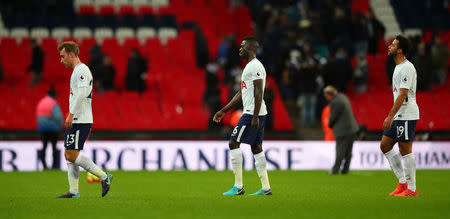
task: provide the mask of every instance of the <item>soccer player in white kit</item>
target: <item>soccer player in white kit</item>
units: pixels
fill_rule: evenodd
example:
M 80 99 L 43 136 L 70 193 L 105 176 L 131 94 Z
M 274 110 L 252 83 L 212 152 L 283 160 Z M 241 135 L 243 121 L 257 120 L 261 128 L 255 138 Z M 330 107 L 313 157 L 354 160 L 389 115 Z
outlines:
M 256 57 L 256 52 L 259 46 L 255 37 L 249 36 L 244 39 L 239 50 L 239 56 L 248 62 L 241 76 L 241 89 L 228 104 L 215 114 L 213 120 L 216 122 L 220 122 L 226 112 L 231 109 L 242 101 L 243 105 L 243 114 L 232 133 L 229 145 L 231 157 L 232 167 L 235 177 L 235 183 L 229 191 L 222 194 L 226 196 L 233 195 L 243 195 L 245 192 L 243 185 L 242 172 L 243 159 L 240 144 L 245 143 L 250 145 L 254 156 L 256 169 L 262 184 L 262 188 L 252 195 L 272 195 L 272 191 L 270 187 L 266 166 L 266 158 L 262 148 L 262 143 L 264 132 L 264 128 L 267 112 L 265 103 L 263 97 L 266 80 L 266 72 L 263 65 Z
M 59 44 L 58 49 L 60 53 L 61 61 L 66 67 L 74 69 L 71 76 L 70 83 L 69 108 L 69 114 L 66 119 L 64 124 L 65 128 L 65 136 L 64 140 L 65 152 L 65 156 L 68 169 L 68 178 L 70 191 L 56 198 L 79 198 L 78 186 L 80 166 L 89 172 L 101 179 L 102 187 L 102 198 L 108 193 L 112 179 L 112 175 L 103 171 L 90 159 L 79 153 L 83 148 L 85 142 L 90 132 L 93 123 L 92 108 L 92 101 L 93 77 L 88 67 L 79 60 L 79 49 L 77 43 L 70 41 Z
M 416 123 L 419 119 L 419 109 L 416 100 L 416 93 L 417 77 L 416 70 L 413 64 L 407 60 L 405 56 L 409 50 L 409 42 L 405 37 L 398 35 L 389 47 L 388 51 L 388 55 L 394 59 L 396 66 L 392 78 L 392 85 L 394 100 L 394 104 L 383 124 L 384 133 L 380 145 L 381 150 L 385 155 L 394 173 L 399 181 L 395 190 L 389 196 L 417 196 L 416 181 L 416 164 L 414 156 L 412 152 L 412 144 L 414 139 Z M 393 146 L 398 142 L 400 154 L 394 151 Z M 404 164 L 404 169 L 402 165 L 402 159 Z

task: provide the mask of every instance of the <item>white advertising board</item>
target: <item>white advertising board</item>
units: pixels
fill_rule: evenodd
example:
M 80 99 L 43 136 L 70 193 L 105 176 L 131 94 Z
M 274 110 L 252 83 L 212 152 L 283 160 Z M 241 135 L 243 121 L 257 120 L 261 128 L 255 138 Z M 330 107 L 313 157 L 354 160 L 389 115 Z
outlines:
M 231 168 L 228 146 L 228 142 L 224 141 L 87 141 L 81 153 L 94 160 L 96 164 L 105 169 L 110 170 L 192 170 L 192 171 L 213 169 L 218 170 L 225 170 Z M 266 156 L 269 170 L 279 169 L 284 170 L 288 169 L 295 170 L 326 170 L 332 167 L 335 157 L 335 143 L 319 141 L 264 141 L 263 146 Z M 0 141 L 0 171 L 37 171 L 43 169 L 38 156 L 42 146 L 41 141 Z M 450 169 L 450 142 L 414 142 L 413 149 L 418 169 Z M 353 149 L 353 156 L 351 164 L 351 170 L 372 170 L 389 169 L 389 164 L 379 149 L 379 142 L 355 142 Z M 244 168 L 249 170 L 254 168 L 254 160 L 249 146 L 242 143 L 241 147 L 244 158 Z M 63 142 L 58 142 L 58 149 L 59 165 L 61 169 L 66 170 Z M 49 145 L 46 155 L 47 164 L 51 166 L 52 153 Z

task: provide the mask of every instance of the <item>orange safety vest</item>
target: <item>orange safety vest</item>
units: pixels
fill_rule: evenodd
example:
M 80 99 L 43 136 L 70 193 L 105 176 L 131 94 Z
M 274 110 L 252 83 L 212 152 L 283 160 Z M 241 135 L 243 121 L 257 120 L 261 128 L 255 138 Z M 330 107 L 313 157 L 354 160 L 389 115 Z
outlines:
M 321 117 L 322 121 L 322 125 L 324 133 L 324 140 L 327 141 L 334 141 L 335 139 L 333 135 L 333 129 L 328 126 L 328 124 L 330 116 L 330 105 L 328 105 L 323 109 Z

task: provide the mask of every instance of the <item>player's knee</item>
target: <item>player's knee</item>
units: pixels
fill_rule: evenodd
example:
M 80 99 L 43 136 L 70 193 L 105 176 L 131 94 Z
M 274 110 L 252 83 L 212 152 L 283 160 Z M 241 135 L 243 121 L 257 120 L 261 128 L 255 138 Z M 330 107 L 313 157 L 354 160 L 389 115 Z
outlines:
M 381 143 L 380 146 L 380 150 L 384 153 L 390 152 L 389 151 L 393 148 L 388 145 Z
M 238 142 L 230 141 L 229 144 L 229 149 L 231 150 L 239 148 L 239 143 Z
M 65 155 L 66 160 L 71 162 L 74 163 L 76 159 L 78 154 L 76 153 L 74 153 L 67 151 L 66 150 Z
M 407 147 L 403 146 L 399 146 L 399 151 L 402 156 L 412 153 L 412 148 Z
M 262 152 L 263 150 L 262 151 L 262 146 L 260 145 L 252 145 L 251 149 L 253 154 L 258 154 Z

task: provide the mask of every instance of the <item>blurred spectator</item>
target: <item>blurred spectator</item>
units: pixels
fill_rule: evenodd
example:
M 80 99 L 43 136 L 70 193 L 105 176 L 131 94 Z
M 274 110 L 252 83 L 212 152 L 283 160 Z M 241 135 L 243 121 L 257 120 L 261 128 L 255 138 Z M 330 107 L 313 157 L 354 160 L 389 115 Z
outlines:
M 228 37 L 226 42 L 228 47 L 226 57 L 225 59 L 219 60 L 223 66 L 223 70 L 225 74 L 225 83 L 227 84 L 234 83 L 236 74 L 235 73 L 236 69 L 240 68 L 241 64 L 241 61 L 239 55 L 239 48 L 236 43 L 234 37 Z
M 270 83 L 269 80 L 266 80 L 266 82 L 263 99 L 266 105 L 267 113 L 267 115 L 265 125 L 265 129 L 269 130 L 273 130 L 274 119 L 273 106 L 273 102 L 275 97 L 274 92 Z
M 102 64 L 103 60 L 103 54 L 102 54 L 100 45 L 96 43 L 96 44 L 91 47 L 90 51 L 90 55 L 89 66 L 93 74 L 96 75 L 97 70 L 100 65 Z
M 217 129 L 221 127 L 218 124 L 212 120 L 215 113 L 219 111 L 221 108 L 220 90 L 218 86 L 218 80 L 217 76 L 218 68 L 219 68 L 218 64 L 214 62 L 211 62 L 207 64 L 206 69 L 206 87 L 205 92 L 203 96 L 203 100 L 209 109 L 210 113 L 210 115 L 208 121 L 208 129 Z
M 368 74 L 369 68 L 368 63 L 364 54 L 359 54 L 356 58 L 356 65 L 354 71 L 354 86 L 355 92 L 359 93 L 363 93 L 367 91 Z
M 146 90 L 146 83 L 145 83 L 147 75 L 147 61 L 140 55 L 138 50 L 136 49 L 132 49 L 131 51 L 131 55 L 128 61 L 126 80 L 126 89 L 130 91 L 135 91 L 142 92 Z
M 106 54 L 103 58 L 103 63 L 98 66 L 97 71 L 93 74 L 95 75 L 94 79 L 95 83 L 95 87 L 100 91 L 107 91 L 114 90 L 114 85 L 115 69 L 113 65 L 112 64 L 111 58 L 107 55 Z
M 223 65 L 226 61 L 228 55 L 229 47 L 231 46 L 229 41 L 230 41 L 231 36 L 229 35 L 224 37 L 223 37 L 222 41 L 219 45 L 218 50 L 217 59 L 219 63 L 219 64 Z
M 439 35 L 440 34 L 435 34 L 433 41 L 430 46 L 432 65 L 433 81 L 440 84 L 444 84 L 446 80 L 447 69 L 446 66 L 447 58 L 449 55 L 449 51 L 447 45 L 443 43 Z
M 324 77 L 325 85 L 334 85 L 339 91 L 344 92 L 347 90 L 348 84 L 351 79 L 353 70 L 352 69 L 349 57 L 348 58 L 347 51 L 343 48 L 339 48 L 336 53 L 334 57 L 325 65 L 323 73 L 324 73 Z
M 289 69 L 294 67 L 290 67 L 283 70 L 281 78 L 280 86 L 279 87 L 282 99 L 285 101 L 293 101 L 295 96 L 295 94 L 293 86 L 293 75 L 290 73 L 295 70 L 293 70 Z
M 286 18 L 284 14 L 278 11 L 275 11 L 274 15 L 269 18 L 266 30 L 264 37 L 263 46 L 265 56 L 263 60 L 266 60 L 266 64 L 268 67 L 270 73 L 278 80 L 280 75 L 279 74 L 282 70 L 285 62 L 280 55 L 282 51 L 281 48 L 281 43 L 283 40 L 286 33 L 288 23 Z
M 331 19 L 328 23 L 328 36 L 332 39 L 331 43 L 333 48 L 337 48 L 342 47 L 348 52 L 352 50 L 352 43 L 350 40 L 351 29 L 352 25 L 351 26 L 351 21 L 348 14 L 346 14 L 344 10 L 340 7 L 335 6 L 334 10 L 334 14 L 333 19 Z M 332 49 L 333 53 L 334 49 Z
M 424 44 L 419 44 L 418 47 L 418 51 L 416 55 L 412 58 L 412 62 L 413 62 L 417 72 L 417 90 L 420 91 L 429 91 L 431 88 L 432 81 L 431 60 L 430 56 L 426 54 L 426 49 Z
M 301 115 L 301 121 L 302 125 L 306 127 L 310 127 L 314 125 L 316 121 L 316 115 L 317 97 L 320 89 L 318 83 L 319 70 L 318 66 L 319 62 L 318 59 L 318 55 L 315 55 L 309 43 L 305 43 L 303 46 L 303 53 L 300 57 L 299 69 L 295 74 L 295 81 L 297 82 L 298 94 L 298 101 L 300 109 Z
M 195 38 L 195 51 L 197 63 L 197 67 L 200 68 L 205 68 L 209 60 L 210 56 L 206 37 L 198 26 L 194 26 Z
M 383 39 L 384 37 L 385 32 L 385 28 L 383 24 L 376 18 L 371 8 L 370 8 L 366 11 L 366 15 L 368 28 L 369 43 L 368 52 L 372 54 L 377 54 L 378 49 L 378 45 L 379 39 Z
M 368 27 L 367 21 L 365 16 L 363 16 L 360 12 L 356 12 L 354 20 L 352 27 L 352 37 L 354 44 L 354 54 L 359 55 L 361 55 L 365 57 L 368 51 L 369 38 Z
M 272 14 L 272 7 L 270 4 L 266 3 L 265 3 L 262 8 L 262 10 L 258 10 L 259 14 L 258 13 L 256 20 L 255 18 L 256 24 L 255 26 L 256 28 L 255 32 L 257 37 L 261 39 L 264 34 L 266 28 L 269 20 Z
M 30 84 L 31 87 L 39 83 L 42 75 L 43 67 L 44 54 L 36 39 L 31 39 L 30 41 L 30 45 L 32 49 L 32 58 L 31 63 L 26 70 L 26 74 L 27 73 L 31 71 L 32 73 L 32 78 Z
M 50 141 L 52 145 L 53 154 L 53 158 L 52 169 L 59 169 L 58 152 L 56 146 L 57 141 L 60 133 L 63 122 L 62 112 L 55 98 L 56 96 L 56 92 L 52 86 L 48 92 L 47 96 L 46 96 L 40 100 L 37 106 L 36 114 L 37 116 L 38 130 L 41 136 L 43 147 L 40 156 L 44 169 L 48 168 L 45 158 L 46 156 L 46 150 L 48 142 Z

